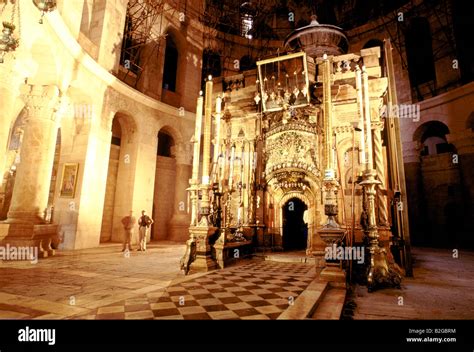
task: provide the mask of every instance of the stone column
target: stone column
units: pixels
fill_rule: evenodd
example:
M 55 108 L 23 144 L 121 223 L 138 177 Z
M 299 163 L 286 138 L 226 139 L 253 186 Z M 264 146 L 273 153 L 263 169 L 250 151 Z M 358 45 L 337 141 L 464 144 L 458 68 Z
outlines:
M 13 72 L 5 63 L 0 65 L 0 105 L 1 109 L 0 120 L 0 147 L 2 152 L 0 152 L 0 184 L 3 180 L 3 178 L 6 165 L 6 151 L 9 145 L 7 145 L 9 138 L 10 127 L 17 116 L 14 116 L 14 107 L 15 95 L 14 88 L 19 87 L 12 78 Z
M 175 190 L 174 209 L 172 217 L 170 221 L 169 230 L 169 238 L 170 240 L 184 243 L 189 237 L 190 214 L 188 214 L 188 193 L 187 195 L 188 182 L 192 175 L 192 168 L 190 155 L 186 151 L 184 144 L 178 145 L 178 150 L 176 154 L 176 169 Z
M 8 222 L 24 222 L 43 223 L 43 216 L 47 203 L 51 177 L 58 124 L 55 120 L 55 108 L 58 102 L 59 92 L 57 86 L 24 85 L 21 90 L 28 112 L 17 173 L 10 209 L 8 213 Z
M 461 174 L 461 180 L 463 189 L 464 205 L 464 209 L 459 211 L 464 211 L 463 218 L 463 233 L 462 244 L 468 246 L 473 244 L 472 233 L 474 233 L 474 207 L 473 203 L 474 199 L 474 133 L 471 129 L 467 129 L 459 133 L 452 133 L 447 136 L 449 142 L 455 145 L 458 153 L 458 160 L 456 160 L 456 155 L 453 155 L 453 162 L 458 162 Z
M 417 142 L 413 141 L 403 142 L 403 157 L 406 183 L 408 207 L 408 215 L 410 220 L 409 225 L 410 234 L 416 244 L 423 243 L 427 232 L 425 210 L 426 205 L 424 199 L 420 157 L 421 145 Z M 393 206 L 397 212 L 397 205 L 393 205 Z
M 21 91 L 28 113 L 20 157 L 10 209 L 8 213 L 8 219 L 0 225 L 0 237 L 4 243 L 17 246 L 39 247 L 39 255 L 43 257 L 54 254 L 50 246 L 51 242 L 57 231 L 57 225 L 44 224 L 43 215 L 47 205 L 54 155 L 57 132 L 57 121 L 55 121 L 55 111 L 59 98 L 59 91 L 56 86 L 22 85 Z

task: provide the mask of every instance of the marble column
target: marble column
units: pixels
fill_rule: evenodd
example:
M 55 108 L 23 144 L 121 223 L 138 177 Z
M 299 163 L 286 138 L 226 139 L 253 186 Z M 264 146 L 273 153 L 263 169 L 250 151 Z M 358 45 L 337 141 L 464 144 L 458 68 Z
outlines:
M 17 173 L 8 218 L 0 227 L 0 240 L 11 245 L 26 245 L 38 247 L 40 256 L 46 256 L 54 254 L 50 246 L 51 240 L 56 234 L 56 225 L 44 224 L 43 216 L 47 205 L 54 156 L 58 125 L 55 119 L 55 112 L 59 99 L 59 90 L 56 86 L 28 85 L 22 85 L 21 90 L 22 98 L 25 102 L 28 114 Z

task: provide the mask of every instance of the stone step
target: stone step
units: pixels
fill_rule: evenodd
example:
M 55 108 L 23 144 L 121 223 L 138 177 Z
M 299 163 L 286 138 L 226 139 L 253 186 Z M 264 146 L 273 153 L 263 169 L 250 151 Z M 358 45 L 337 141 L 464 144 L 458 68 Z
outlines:
M 346 294 L 346 290 L 343 288 L 329 287 L 325 292 L 323 297 L 319 302 L 312 315 L 311 319 L 322 320 L 339 320 L 341 315 L 345 300 Z
M 297 298 L 294 302 L 294 304 L 289 306 L 276 320 L 284 320 L 307 319 L 311 316 L 321 300 L 324 296 L 325 292 L 328 288 L 328 282 L 321 281 L 317 278 L 308 285 L 308 286 Z
M 299 263 L 316 264 L 316 258 L 314 257 L 309 257 L 302 255 L 295 255 L 287 254 L 274 253 L 270 254 L 264 255 L 264 259 L 268 261 L 282 262 L 291 263 Z

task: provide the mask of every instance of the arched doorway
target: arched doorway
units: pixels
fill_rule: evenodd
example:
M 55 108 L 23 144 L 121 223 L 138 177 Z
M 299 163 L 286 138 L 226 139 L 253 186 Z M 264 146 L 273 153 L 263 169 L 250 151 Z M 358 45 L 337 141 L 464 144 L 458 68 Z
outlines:
M 135 170 L 131 165 L 132 159 L 135 154 L 136 143 L 134 143 L 133 132 L 136 128 L 133 118 L 125 113 L 117 112 L 114 117 L 112 123 L 111 139 L 108 170 L 101 228 L 100 242 L 121 242 L 123 239 L 123 228 L 121 222 L 122 217 L 128 214 L 131 208 L 131 200 L 133 197 L 133 187 L 130 186 Z
M 305 212 L 308 208 L 306 204 L 301 200 L 297 198 L 290 198 L 285 204 L 282 209 L 283 217 L 282 228 L 283 226 L 283 250 L 305 250 L 307 246 L 308 228 L 304 218 Z
M 176 170 L 175 147 L 175 141 L 170 130 L 166 126 L 158 132 L 158 141 L 155 177 L 154 196 L 152 215 L 154 222 L 151 229 L 151 239 L 156 240 L 164 240 L 168 238 L 169 234 L 169 224 L 173 215 L 175 194 Z

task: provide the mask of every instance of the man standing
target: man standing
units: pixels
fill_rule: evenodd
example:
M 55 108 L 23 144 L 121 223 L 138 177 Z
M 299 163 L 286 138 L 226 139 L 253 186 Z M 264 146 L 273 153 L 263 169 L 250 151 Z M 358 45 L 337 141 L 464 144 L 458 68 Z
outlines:
M 131 209 L 129 215 L 124 217 L 121 221 L 124 227 L 124 235 L 125 235 L 124 239 L 122 252 L 126 251 L 127 246 L 129 251 L 132 251 L 131 240 L 132 242 L 132 234 L 133 228 L 136 222 L 135 216 L 134 218 L 133 216 L 133 212 Z
M 139 229 L 139 247 L 138 251 L 146 251 L 146 238 L 147 230 L 151 225 L 154 221 L 147 215 L 145 210 L 142 210 L 142 215 L 139 219 L 138 221 Z

